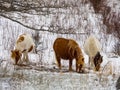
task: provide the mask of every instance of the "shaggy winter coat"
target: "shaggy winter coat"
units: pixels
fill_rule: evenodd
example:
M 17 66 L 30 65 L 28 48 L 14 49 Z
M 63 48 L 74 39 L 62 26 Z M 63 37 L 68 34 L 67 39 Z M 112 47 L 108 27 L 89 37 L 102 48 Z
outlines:
M 54 43 L 53 48 L 55 52 L 56 59 L 57 59 L 58 66 L 61 70 L 61 59 L 68 60 L 69 60 L 69 71 L 73 70 L 72 69 L 72 61 L 75 57 L 76 61 L 76 71 L 79 72 L 80 72 L 82 68 L 84 65 L 84 58 L 81 50 L 79 46 L 74 40 L 70 39 L 61 38 L 57 38 Z
M 97 64 L 97 63 L 101 64 L 102 60 L 102 58 L 100 54 L 101 50 L 101 46 L 99 41 L 97 41 L 99 40 L 95 38 L 97 37 L 90 35 L 92 36 L 88 37 L 89 38 L 85 41 L 84 48 L 85 53 L 89 56 L 89 64 L 91 68 L 96 68 L 94 69 L 98 71 L 100 67 L 101 66 Z
M 28 56 L 28 52 L 31 52 L 35 46 L 35 45 L 32 38 L 29 34 L 23 34 L 19 36 L 16 41 L 15 45 L 14 50 L 11 50 L 11 58 L 14 60 L 15 64 L 19 64 L 17 63 L 22 64 L 25 60 L 28 64 L 29 61 Z M 21 60 L 22 54 L 23 56 L 23 60 Z

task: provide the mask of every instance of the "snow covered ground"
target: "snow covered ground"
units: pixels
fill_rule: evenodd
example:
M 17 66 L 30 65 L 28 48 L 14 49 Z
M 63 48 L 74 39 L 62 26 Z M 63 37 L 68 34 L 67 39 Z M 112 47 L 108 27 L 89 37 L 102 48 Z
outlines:
M 120 74 L 120 57 L 111 55 L 108 57 L 107 55 L 103 54 L 103 59 L 102 68 L 100 72 L 95 72 L 91 70 L 85 73 L 76 73 L 75 71 L 71 72 L 68 72 L 68 64 L 64 64 L 69 62 L 65 61 L 62 61 L 62 65 L 63 65 L 61 72 L 53 62 L 55 61 L 52 61 L 46 64 L 41 65 L 35 64 L 40 61 L 37 59 L 39 58 L 38 55 L 34 54 L 30 54 L 29 56 L 31 61 L 31 65 L 29 66 L 14 66 L 10 60 L 11 59 L 5 59 L 5 61 L 1 62 L 0 69 L 0 90 L 116 90 L 116 82 Z M 88 56 L 84 54 L 85 58 L 85 62 L 87 66 L 88 60 Z M 74 70 L 75 69 L 75 65 L 73 65 Z M 9 54 L 5 54 L 8 55 L 9 57 Z
M 39 32 L 40 37 L 40 43 L 41 43 L 37 49 L 42 51 L 40 55 L 31 53 L 30 52 L 29 57 L 31 61 L 31 65 L 29 66 L 14 66 L 11 61 L 10 56 L 10 50 L 13 49 L 15 41 L 18 35 L 22 34 L 23 33 L 28 33 L 32 35 L 36 33 L 30 29 L 26 28 L 21 25 L 17 23 L 2 17 L 0 17 L 0 90 L 116 90 L 116 82 L 118 78 L 119 76 L 120 78 L 120 57 L 119 57 L 115 55 L 106 53 L 102 53 L 103 57 L 104 61 L 103 59 L 102 67 L 100 72 L 95 72 L 91 70 L 86 70 L 87 73 L 68 72 L 68 61 L 62 61 L 62 70 L 60 71 L 55 64 L 55 58 L 54 53 L 52 47 L 53 43 L 57 36 L 58 37 L 63 37 L 75 39 L 80 45 L 82 49 L 85 40 L 88 36 L 89 35 L 79 34 L 69 35 L 59 34 L 55 34 L 47 32 Z M 57 9 L 54 10 L 52 9 L 49 10 L 57 13 L 55 14 L 35 16 L 29 15 L 24 14 L 24 15 L 26 18 L 22 19 L 21 18 L 20 14 L 24 13 L 13 13 L 12 11 L 11 16 L 13 17 L 20 18 L 18 21 L 20 21 L 24 24 L 26 25 L 33 26 L 36 28 L 40 28 L 46 30 L 50 29 L 50 26 L 54 25 L 55 27 L 58 26 L 61 28 L 67 29 L 72 28 L 78 33 L 91 33 L 96 35 L 102 44 L 103 52 L 112 52 L 113 48 L 113 47 L 118 40 L 114 37 L 111 35 L 107 35 L 105 31 L 106 31 L 106 27 L 103 23 L 103 18 L 101 14 L 95 14 L 93 7 L 89 3 L 84 5 L 79 3 L 77 4 L 80 4 L 78 8 L 74 7 L 76 8 L 71 7 L 70 9 L 65 8 Z M 87 67 L 88 60 L 88 56 L 84 53 L 86 66 Z M 110 6 L 113 5 L 113 2 L 107 4 Z M 73 67 L 75 70 L 75 61 Z M 66 2 L 71 0 L 65 0 Z M 79 14 L 76 13 L 78 12 Z

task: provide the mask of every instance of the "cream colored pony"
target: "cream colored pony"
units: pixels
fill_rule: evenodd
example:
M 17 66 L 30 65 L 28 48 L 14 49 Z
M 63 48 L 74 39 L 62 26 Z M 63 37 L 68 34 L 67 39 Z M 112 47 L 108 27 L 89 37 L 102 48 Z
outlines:
M 34 49 L 35 45 L 32 38 L 29 34 L 23 34 L 21 35 L 20 35 L 16 41 L 15 45 L 14 50 L 11 50 L 11 57 L 13 60 L 15 64 L 22 64 L 23 62 L 27 62 L 25 63 L 29 64 L 28 53 L 29 52 L 30 52 Z
M 90 67 L 96 69 L 94 70 L 99 71 L 100 67 L 100 65 L 102 62 L 103 61 L 102 58 L 101 53 L 100 55 L 101 49 L 100 42 L 98 40 L 95 36 L 91 35 L 92 36 L 89 36 L 85 42 L 84 46 L 84 50 L 85 52 L 89 57 L 89 65 Z

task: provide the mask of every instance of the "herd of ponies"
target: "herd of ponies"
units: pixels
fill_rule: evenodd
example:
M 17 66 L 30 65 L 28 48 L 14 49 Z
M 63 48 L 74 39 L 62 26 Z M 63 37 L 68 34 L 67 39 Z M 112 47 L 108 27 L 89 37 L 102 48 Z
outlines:
M 64 60 L 68 60 L 69 62 L 69 71 L 70 71 L 74 70 L 72 68 L 72 62 L 74 58 L 76 61 L 76 72 L 83 72 L 84 70 L 85 64 L 84 57 L 82 51 L 80 47 L 76 41 L 72 39 L 61 38 L 57 38 L 54 42 L 53 45 L 53 49 L 55 53 L 57 64 L 60 70 L 61 68 L 61 59 Z M 14 49 L 12 50 L 11 51 L 11 57 L 14 62 L 15 65 L 19 65 L 24 63 L 28 64 L 26 65 L 30 64 L 29 62 L 28 53 L 35 49 L 35 45 L 33 40 L 31 36 L 28 34 L 21 34 L 23 35 L 19 35 L 15 43 Z M 99 71 L 101 67 L 101 64 L 103 60 L 101 54 L 100 55 L 101 50 L 101 46 L 99 40 L 93 35 L 89 36 L 86 40 L 84 45 L 84 49 L 85 53 L 89 56 L 89 68 L 90 68 L 96 71 Z

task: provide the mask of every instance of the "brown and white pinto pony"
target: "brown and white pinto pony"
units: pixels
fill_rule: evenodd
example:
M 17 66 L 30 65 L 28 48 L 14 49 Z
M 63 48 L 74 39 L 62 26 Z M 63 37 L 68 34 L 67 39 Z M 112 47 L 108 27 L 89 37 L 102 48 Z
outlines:
M 35 45 L 32 38 L 29 34 L 21 34 L 23 35 L 19 35 L 16 41 L 15 45 L 14 50 L 11 50 L 11 57 L 14 61 L 15 64 L 22 64 L 23 62 L 27 62 L 25 63 L 29 64 L 28 53 L 29 52 L 30 52 L 34 49 Z M 23 55 L 23 59 L 22 57 Z
M 89 64 L 90 68 L 94 68 L 96 70 L 94 71 L 99 71 L 100 70 L 100 66 L 103 60 L 101 54 L 100 55 L 101 49 L 100 42 L 98 40 L 95 36 L 91 35 L 92 36 L 89 36 L 85 42 L 84 46 L 84 50 L 85 52 L 89 57 Z

